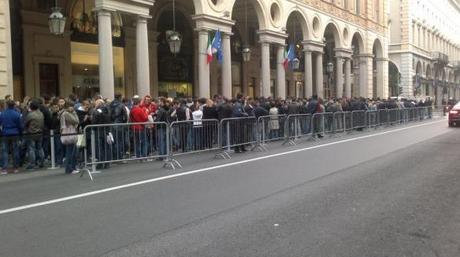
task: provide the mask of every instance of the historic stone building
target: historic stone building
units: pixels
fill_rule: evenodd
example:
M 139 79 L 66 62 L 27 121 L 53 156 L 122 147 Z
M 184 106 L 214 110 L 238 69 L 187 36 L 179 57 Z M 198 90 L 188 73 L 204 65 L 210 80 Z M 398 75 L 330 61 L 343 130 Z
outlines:
M 450 97 L 459 99 L 460 73 L 460 5 L 458 0 L 404 0 L 391 2 L 389 55 L 390 59 L 390 87 L 391 95 L 420 96 L 429 96 L 436 97 L 437 103 L 441 104 L 442 100 Z
M 82 97 L 88 97 L 100 92 L 104 97 L 111 97 L 115 91 L 126 95 L 197 96 L 208 97 L 218 93 L 231 97 L 240 92 L 253 96 L 305 97 L 314 94 L 324 97 L 358 96 L 371 97 L 388 97 L 388 23 L 389 1 L 380 0 L 178 0 L 0 0 L 0 45 L 0 58 L 5 61 L 0 63 L 0 94 L 14 93 L 15 97 L 47 95 L 66 95 L 74 93 Z M 206 48 L 218 29 L 222 33 L 223 61 L 207 63 Z M 57 36 L 51 33 L 48 24 L 48 18 L 56 2 L 66 18 L 65 32 Z M 180 51 L 172 55 L 170 38 L 175 27 L 181 39 Z M 286 51 L 292 45 L 295 59 L 286 70 L 283 65 Z M 11 15 L 11 26 L 7 23 Z M 247 55 L 250 50 L 250 61 Z

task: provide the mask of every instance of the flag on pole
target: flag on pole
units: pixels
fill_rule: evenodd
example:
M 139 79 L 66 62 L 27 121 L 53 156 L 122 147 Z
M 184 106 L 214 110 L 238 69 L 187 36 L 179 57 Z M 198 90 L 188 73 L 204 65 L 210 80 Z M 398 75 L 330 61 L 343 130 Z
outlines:
M 286 69 L 288 69 L 289 65 L 289 64 L 295 57 L 295 49 L 294 44 L 290 44 L 292 45 L 289 45 L 289 50 L 285 54 L 284 67 Z
M 289 62 L 288 55 L 288 50 L 289 49 L 285 48 L 284 56 L 284 60 L 283 65 L 285 70 L 287 70 Z
M 223 61 L 222 41 L 221 33 L 220 30 L 217 30 L 217 31 L 212 42 L 212 54 L 217 54 L 217 59 L 219 63 L 222 63 Z
M 213 59 L 212 46 L 211 40 L 209 36 L 208 35 L 208 40 L 207 55 L 207 64 L 211 63 Z

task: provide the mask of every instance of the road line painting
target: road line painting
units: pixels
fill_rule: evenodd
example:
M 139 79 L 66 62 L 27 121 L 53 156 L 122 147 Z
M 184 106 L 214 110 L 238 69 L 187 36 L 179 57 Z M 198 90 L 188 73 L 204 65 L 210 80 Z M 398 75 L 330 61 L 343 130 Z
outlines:
M 346 139 L 337 141 L 308 147 L 269 155 L 240 161 L 234 162 L 208 167 L 185 172 L 161 177 L 126 184 L 93 191 L 75 195 L 35 203 L 16 207 L 2 210 L 0 210 L 0 215 L 11 213 L 34 208 L 58 203 L 105 193 L 109 192 L 138 186 L 166 180 L 181 177 L 218 169 L 224 168 L 247 163 L 258 161 L 270 158 L 282 156 L 297 153 L 340 144 L 384 135 L 419 127 L 431 125 L 447 121 L 443 120 L 435 121 L 427 123 L 386 131 L 368 135 Z

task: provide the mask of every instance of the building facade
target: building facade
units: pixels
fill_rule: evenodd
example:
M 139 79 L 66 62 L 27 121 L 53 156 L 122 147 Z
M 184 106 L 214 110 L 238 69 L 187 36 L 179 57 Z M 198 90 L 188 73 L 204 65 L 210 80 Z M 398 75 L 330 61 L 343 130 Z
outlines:
M 55 0 L 0 0 L 0 26 L 0 44 L 5 45 L 5 62 L 0 63 L 0 94 L 14 94 L 15 98 L 28 96 L 77 94 L 81 97 L 89 97 L 99 93 L 110 99 L 116 91 L 130 97 L 135 94 L 173 97 L 190 96 L 209 97 L 217 93 L 229 97 L 241 93 L 252 96 L 299 97 L 308 97 L 315 94 L 325 98 L 329 97 L 356 96 L 385 98 L 389 96 L 388 75 L 388 15 L 390 3 L 382 0 L 161 0 L 58 0 L 57 4 L 67 19 L 64 34 L 59 36 L 51 34 L 48 27 L 48 17 L 55 4 Z M 207 63 L 206 49 L 217 30 L 222 33 L 223 61 Z M 180 53 L 171 54 L 167 38 L 173 28 L 179 33 L 182 40 Z M 284 67 L 285 52 L 291 45 L 299 62 L 298 66 Z M 243 48 L 250 49 L 251 57 L 248 62 L 242 55 Z M 11 15 L 11 25 L 6 23 Z M 10 51 L 8 39 L 12 42 Z
M 460 19 L 460 5 L 458 0 L 404 0 L 391 2 L 389 55 L 390 59 L 390 90 L 393 95 L 401 94 L 407 96 L 430 96 L 436 98 L 436 102 L 440 105 L 442 101 L 451 98 L 459 99 L 460 93 Z

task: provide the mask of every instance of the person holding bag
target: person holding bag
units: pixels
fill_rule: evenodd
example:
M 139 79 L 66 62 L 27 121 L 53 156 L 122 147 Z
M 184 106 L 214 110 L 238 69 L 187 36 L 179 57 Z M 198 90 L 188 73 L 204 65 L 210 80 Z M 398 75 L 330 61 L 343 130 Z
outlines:
M 74 109 L 74 103 L 69 100 L 65 105 L 65 109 L 61 115 L 60 119 L 61 129 L 61 141 L 64 146 L 65 150 L 65 174 L 76 174 L 80 172 L 76 168 L 76 144 L 78 139 L 77 132 L 77 128 L 79 124 L 79 120 L 77 115 Z

